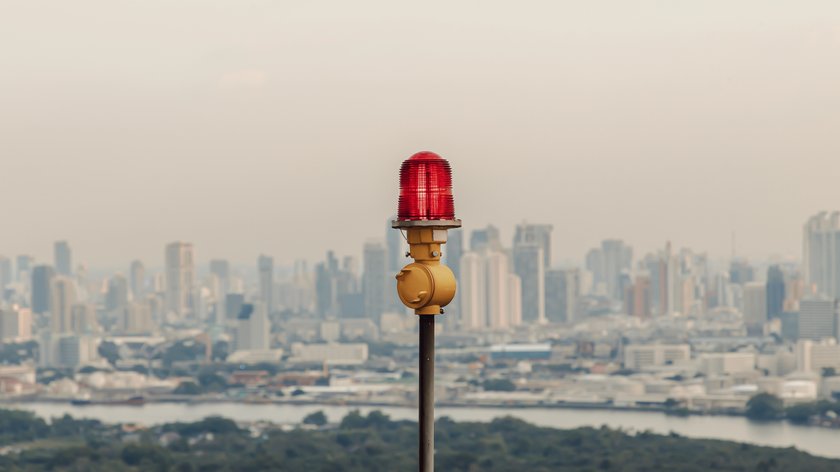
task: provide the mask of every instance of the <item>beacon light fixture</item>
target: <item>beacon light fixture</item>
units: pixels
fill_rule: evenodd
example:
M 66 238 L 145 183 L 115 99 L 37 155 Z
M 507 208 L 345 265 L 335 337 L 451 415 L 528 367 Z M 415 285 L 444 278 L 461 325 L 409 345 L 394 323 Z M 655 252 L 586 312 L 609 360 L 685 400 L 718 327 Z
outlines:
M 398 295 L 404 305 L 414 310 L 419 319 L 419 468 L 420 472 L 434 472 L 434 352 L 435 316 L 443 313 L 443 309 L 454 297 L 456 290 L 456 281 L 452 271 L 440 262 L 442 254 L 441 247 L 447 242 L 447 229 L 461 227 L 461 221 L 455 218 L 451 170 L 448 161 L 434 153 L 426 151 L 416 153 L 403 162 L 400 171 L 400 188 L 397 219 L 392 222 L 392 227 L 405 232 L 410 249 L 408 255 L 415 261 L 405 266 L 396 276 Z

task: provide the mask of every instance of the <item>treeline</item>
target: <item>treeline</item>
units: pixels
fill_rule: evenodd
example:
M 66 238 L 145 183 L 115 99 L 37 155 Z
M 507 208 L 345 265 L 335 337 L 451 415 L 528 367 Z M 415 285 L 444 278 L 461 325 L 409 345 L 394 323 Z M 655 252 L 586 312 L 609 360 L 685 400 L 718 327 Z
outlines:
M 787 420 L 799 424 L 806 424 L 813 420 L 831 416 L 836 417 L 840 416 L 840 401 L 821 400 L 816 402 L 800 403 L 785 407 L 781 399 L 771 394 L 761 393 L 752 397 L 747 404 L 746 416 L 751 419 L 764 421 L 781 420 Z
M 137 432 L 92 421 L 80 421 L 67 417 L 48 423 L 27 413 L 0 410 L 0 437 L 6 445 L 14 443 L 0 458 L 0 470 L 9 471 L 296 471 L 319 472 L 354 471 L 416 471 L 417 424 L 406 421 L 394 421 L 379 411 L 364 415 L 352 411 L 337 425 L 324 425 L 323 415 L 311 415 L 308 426 L 289 431 L 273 430 L 245 430 L 225 418 L 209 418 L 195 423 L 172 423 Z M 775 449 L 721 441 L 689 439 L 675 435 L 663 436 L 647 432 L 633 433 L 603 427 L 562 430 L 537 427 L 513 418 L 497 419 L 488 423 L 462 423 L 443 418 L 437 422 L 436 439 L 437 470 L 448 471 L 708 471 L 840 471 L 840 461 L 814 457 L 794 449 Z

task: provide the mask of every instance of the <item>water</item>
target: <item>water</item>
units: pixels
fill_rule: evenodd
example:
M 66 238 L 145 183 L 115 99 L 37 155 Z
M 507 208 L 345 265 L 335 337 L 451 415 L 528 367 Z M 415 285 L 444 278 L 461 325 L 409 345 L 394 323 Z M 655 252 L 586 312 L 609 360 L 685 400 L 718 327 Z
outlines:
M 531 408 L 487 408 L 441 407 L 436 409 L 436 417 L 448 416 L 458 421 L 486 421 L 503 416 L 512 416 L 536 425 L 565 429 L 584 426 L 620 428 L 629 431 L 651 431 L 662 434 L 673 432 L 686 437 L 720 439 L 776 447 L 793 447 L 819 456 L 840 458 L 840 430 L 793 425 L 785 422 L 757 423 L 742 417 L 714 416 L 699 416 L 681 417 L 652 412 Z M 357 409 L 364 413 L 378 409 L 396 419 L 416 419 L 416 409 L 400 407 L 372 407 L 219 403 L 184 404 L 180 403 L 152 403 L 141 406 L 116 405 L 112 406 L 95 405 L 79 406 L 61 403 L 22 403 L 8 406 L 31 411 L 42 417 L 47 418 L 69 414 L 75 417 L 96 419 L 106 422 L 133 422 L 149 425 L 177 421 L 186 422 L 195 421 L 211 415 L 218 415 L 239 421 L 267 420 L 279 423 L 297 423 L 310 413 L 322 410 L 331 421 L 337 422 L 349 411 Z

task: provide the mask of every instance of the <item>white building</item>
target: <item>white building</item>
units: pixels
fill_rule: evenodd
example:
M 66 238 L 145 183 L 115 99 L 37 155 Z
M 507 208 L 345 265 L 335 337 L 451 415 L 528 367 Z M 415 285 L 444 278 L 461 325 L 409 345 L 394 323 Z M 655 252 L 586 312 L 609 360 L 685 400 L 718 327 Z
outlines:
M 31 309 L 14 306 L 10 309 L 0 310 L 0 339 L 4 342 L 26 341 L 31 339 L 32 335 L 31 327 L 32 325 Z
M 691 347 L 687 344 L 652 344 L 648 345 L 629 345 L 624 348 L 624 367 L 633 370 L 641 370 L 647 367 L 662 366 L 689 360 L 691 357 Z
M 368 345 L 363 343 L 335 343 L 311 344 L 295 343 L 291 345 L 292 356 L 289 362 L 296 363 L 316 363 L 321 364 L 326 363 L 332 365 L 355 365 L 364 363 L 368 358 Z
M 705 353 L 700 356 L 699 360 L 700 364 L 699 368 L 706 376 L 719 375 L 728 375 L 754 371 L 756 364 L 756 354 L 748 352 L 728 352 L 726 353 Z
M 803 340 L 798 341 L 796 346 L 797 360 L 797 367 L 800 372 L 813 372 L 818 374 L 822 373 L 823 369 L 833 369 L 840 374 L 840 347 L 834 338 L 829 338 L 821 341 Z
M 762 334 L 763 330 L 763 326 L 767 319 L 766 285 L 761 282 L 751 282 L 744 285 L 743 309 L 744 321 L 749 334 Z
M 270 349 L 270 332 L 271 328 L 265 312 L 265 307 L 262 303 L 244 304 L 237 320 L 236 340 L 235 344 L 237 350 L 266 350 Z
M 165 256 L 165 289 L 167 310 L 181 317 L 191 315 L 193 308 L 193 292 L 195 275 L 192 243 L 174 242 L 166 245 Z
M 478 252 L 468 252 L 462 256 L 460 265 L 461 277 L 459 289 L 461 321 L 461 328 L 466 330 L 473 329 L 506 329 L 520 324 L 522 320 L 522 289 L 519 277 L 512 273 L 508 256 L 501 252 L 485 248 Z

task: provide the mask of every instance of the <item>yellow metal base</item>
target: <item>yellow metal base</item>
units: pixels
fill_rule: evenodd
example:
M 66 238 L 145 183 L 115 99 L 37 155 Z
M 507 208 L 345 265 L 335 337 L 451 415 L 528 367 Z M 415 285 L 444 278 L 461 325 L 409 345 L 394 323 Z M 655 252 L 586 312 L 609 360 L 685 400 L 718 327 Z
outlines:
M 432 315 L 441 314 L 443 306 L 447 305 L 454 297 L 456 290 L 456 281 L 451 269 L 440 263 L 441 254 L 441 246 L 446 243 L 447 234 L 445 229 L 423 228 L 408 228 L 407 233 L 407 238 L 410 248 L 410 256 L 416 261 L 407 265 L 396 275 L 398 296 L 407 307 L 414 309 L 417 315 Z

